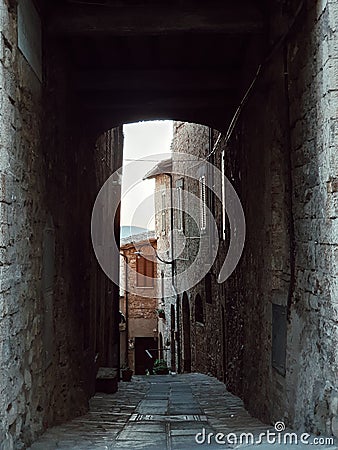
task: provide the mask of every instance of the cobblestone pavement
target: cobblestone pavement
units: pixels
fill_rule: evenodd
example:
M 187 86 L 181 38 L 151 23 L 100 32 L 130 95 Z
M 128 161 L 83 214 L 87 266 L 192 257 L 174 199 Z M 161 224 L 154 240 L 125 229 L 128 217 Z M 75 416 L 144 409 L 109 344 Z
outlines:
M 246 443 L 216 443 L 215 439 L 216 433 L 234 433 L 238 436 L 245 431 L 255 436 L 275 429 L 251 417 L 245 409 L 241 400 L 225 390 L 224 384 L 211 377 L 200 374 L 183 374 L 185 375 L 165 376 L 133 377 L 132 383 L 120 383 L 118 392 L 112 395 L 98 394 L 91 400 L 89 412 L 84 416 L 75 419 L 61 426 L 51 428 L 44 433 L 41 438 L 30 447 L 31 450 L 69 449 L 80 450 L 109 450 L 113 449 L 128 450 L 179 450 L 235 448 L 241 446 L 252 446 L 252 442 Z M 281 447 L 285 449 L 300 449 L 309 448 L 309 445 L 287 445 L 269 444 L 263 439 L 258 448 L 263 450 Z M 337 449 L 336 445 L 319 445 L 315 448 L 323 448 Z M 212 433 L 209 444 L 208 434 Z M 199 433 L 197 443 L 195 436 Z M 225 441 L 221 436 L 219 441 Z

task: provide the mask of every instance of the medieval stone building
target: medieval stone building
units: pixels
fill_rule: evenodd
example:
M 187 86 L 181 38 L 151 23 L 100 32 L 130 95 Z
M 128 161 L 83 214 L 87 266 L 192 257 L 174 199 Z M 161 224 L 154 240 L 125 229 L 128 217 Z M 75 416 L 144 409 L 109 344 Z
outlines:
M 120 337 L 121 349 L 121 358 L 122 364 L 129 366 L 135 374 L 145 374 L 147 370 L 150 372 L 154 361 L 158 356 L 157 345 L 158 347 L 157 313 L 158 303 L 157 298 L 150 295 L 154 292 L 154 280 L 157 276 L 157 262 L 152 249 L 156 249 L 156 238 L 150 233 L 134 235 L 121 240 L 121 255 L 123 255 L 123 260 L 120 265 L 121 269 L 121 285 L 120 310 L 125 318 Z M 144 295 L 146 290 L 147 296 Z
M 254 156 L 255 140 L 250 141 L 250 150 L 245 151 L 240 132 L 242 121 L 239 121 L 231 140 L 225 143 L 225 137 L 205 126 L 181 122 L 175 122 L 172 149 L 172 160 L 160 163 L 147 176 L 156 178 L 156 231 L 160 246 L 167 248 L 167 257 L 173 255 L 175 270 L 174 274 L 163 265 L 167 280 L 171 277 L 174 285 L 177 273 L 185 271 L 193 262 L 198 244 L 194 237 L 198 232 L 212 235 L 212 229 L 203 215 L 203 202 L 211 212 L 218 229 L 219 246 L 217 256 L 211 268 L 201 281 L 175 299 L 171 285 L 167 284 L 165 336 L 171 343 L 172 355 L 167 359 L 178 363 L 175 367 L 180 371 L 199 371 L 212 374 L 225 382 L 228 389 L 242 397 L 253 413 L 265 419 L 283 417 L 285 421 L 302 423 L 305 417 L 317 428 L 317 407 L 304 411 L 305 400 L 312 393 L 316 405 L 327 405 L 327 418 L 330 413 L 330 402 L 336 402 L 335 377 L 329 377 L 334 365 L 332 358 L 336 327 L 331 328 L 331 346 L 323 346 L 321 327 L 314 327 L 313 307 L 317 312 L 316 317 L 320 324 L 331 320 L 332 309 L 319 308 L 334 285 L 325 276 L 319 284 L 318 277 L 322 270 L 335 276 L 337 261 L 329 249 L 334 243 L 334 236 L 328 234 L 321 245 L 319 223 L 333 226 L 335 217 L 326 216 L 321 202 L 312 204 L 312 220 L 318 227 L 307 231 L 300 226 L 305 222 L 296 216 L 304 204 L 297 187 L 309 193 L 309 202 L 317 190 L 322 190 L 327 202 L 334 200 L 331 178 L 314 180 L 314 187 L 301 184 L 298 175 L 300 171 L 292 156 L 292 187 L 287 169 L 288 155 L 272 142 L 268 164 Z M 247 236 L 243 254 L 236 270 L 225 283 L 218 283 L 217 279 L 228 250 L 231 238 L 230 224 L 226 215 L 232 215 L 231 204 L 228 210 L 207 185 L 207 177 L 212 175 L 206 166 L 210 159 L 220 172 L 226 175 L 240 195 L 246 219 Z M 262 172 L 257 180 L 250 172 L 251 166 L 243 168 L 245 159 L 234 157 L 233 149 L 240 145 L 243 152 L 251 155 L 254 173 Z M 190 166 L 176 154 L 183 150 L 189 155 L 196 155 L 201 161 L 194 170 L 198 175 L 193 178 Z M 267 183 L 271 188 L 270 194 L 255 211 L 250 206 Z M 168 239 L 172 230 L 183 231 L 186 241 L 182 252 L 180 239 L 173 240 L 173 250 Z M 323 252 L 316 253 L 316 266 L 311 256 L 312 241 L 316 247 L 323 245 Z M 295 343 L 311 334 L 311 351 L 304 340 L 303 350 Z M 196 203 L 181 194 L 181 189 L 192 194 L 201 201 Z M 263 278 L 256 277 L 253 271 L 265 266 Z M 304 302 L 306 297 L 308 304 L 300 309 L 299 301 Z M 191 221 L 191 216 L 198 218 L 197 225 Z M 288 396 L 291 391 L 295 401 L 291 402 Z M 285 206 L 292 202 L 292 211 Z M 261 396 L 262 390 L 266 392 L 265 398 Z

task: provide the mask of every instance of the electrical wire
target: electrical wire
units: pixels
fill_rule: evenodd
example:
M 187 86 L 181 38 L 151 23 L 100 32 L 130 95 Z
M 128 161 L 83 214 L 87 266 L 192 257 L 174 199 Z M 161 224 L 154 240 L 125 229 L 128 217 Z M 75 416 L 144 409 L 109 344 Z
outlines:
M 242 99 L 231 121 L 225 136 L 225 146 L 226 148 L 243 109 L 251 93 L 263 70 L 271 59 L 284 43 L 286 39 L 292 30 L 305 4 L 305 0 L 301 0 L 301 1 L 289 26 L 286 31 L 274 45 L 262 63 L 260 63 L 258 67 L 255 75 L 250 85 Z M 223 135 L 220 133 L 211 152 L 206 156 L 205 161 L 209 159 L 216 151 Z
M 284 43 L 292 30 L 305 4 L 305 0 L 301 0 L 292 20 L 288 28 L 275 44 L 272 47 L 270 51 L 263 61 L 259 64 L 254 77 L 243 97 L 233 116 L 225 136 L 221 132 L 218 136 L 212 150 L 205 158 L 198 162 L 197 166 L 203 161 L 207 161 L 211 156 L 215 154 L 222 138 L 225 137 L 225 148 L 226 148 L 239 119 L 244 107 L 258 80 L 264 69 L 271 59 Z M 148 160 L 126 159 L 124 161 L 132 162 L 134 161 L 161 162 L 158 160 Z M 183 159 L 179 161 L 190 162 L 195 162 L 195 160 Z

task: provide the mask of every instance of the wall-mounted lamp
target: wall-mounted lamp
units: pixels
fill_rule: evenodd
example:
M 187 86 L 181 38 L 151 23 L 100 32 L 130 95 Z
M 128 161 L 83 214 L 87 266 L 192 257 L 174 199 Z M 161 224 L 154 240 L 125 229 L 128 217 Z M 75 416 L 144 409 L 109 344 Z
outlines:
M 157 252 L 153 246 L 154 253 L 157 259 L 161 262 L 165 264 L 173 265 L 175 262 L 176 261 L 189 261 L 189 259 L 183 258 L 178 258 L 171 261 L 167 261 L 160 258 Z M 139 256 L 146 256 L 140 251 L 136 251 L 133 253 Z

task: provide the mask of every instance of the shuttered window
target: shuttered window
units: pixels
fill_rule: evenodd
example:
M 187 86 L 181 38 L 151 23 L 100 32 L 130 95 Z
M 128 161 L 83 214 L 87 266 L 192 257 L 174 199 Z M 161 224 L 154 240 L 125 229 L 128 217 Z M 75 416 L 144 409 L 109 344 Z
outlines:
M 200 230 L 206 230 L 206 188 L 205 177 L 204 175 L 199 178 L 199 187 L 200 207 Z
M 166 234 L 166 226 L 167 228 L 166 221 L 166 196 L 165 192 L 162 192 L 161 201 L 162 199 L 161 208 L 161 223 L 162 233 L 163 235 Z
M 136 267 L 137 275 L 137 286 L 140 287 L 153 287 L 154 285 L 154 262 L 145 258 L 141 256 L 140 255 L 137 259 Z
M 179 231 L 183 231 L 183 178 L 182 178 L 178 180 L 176 182 L 177 204 L 177 228 Z

